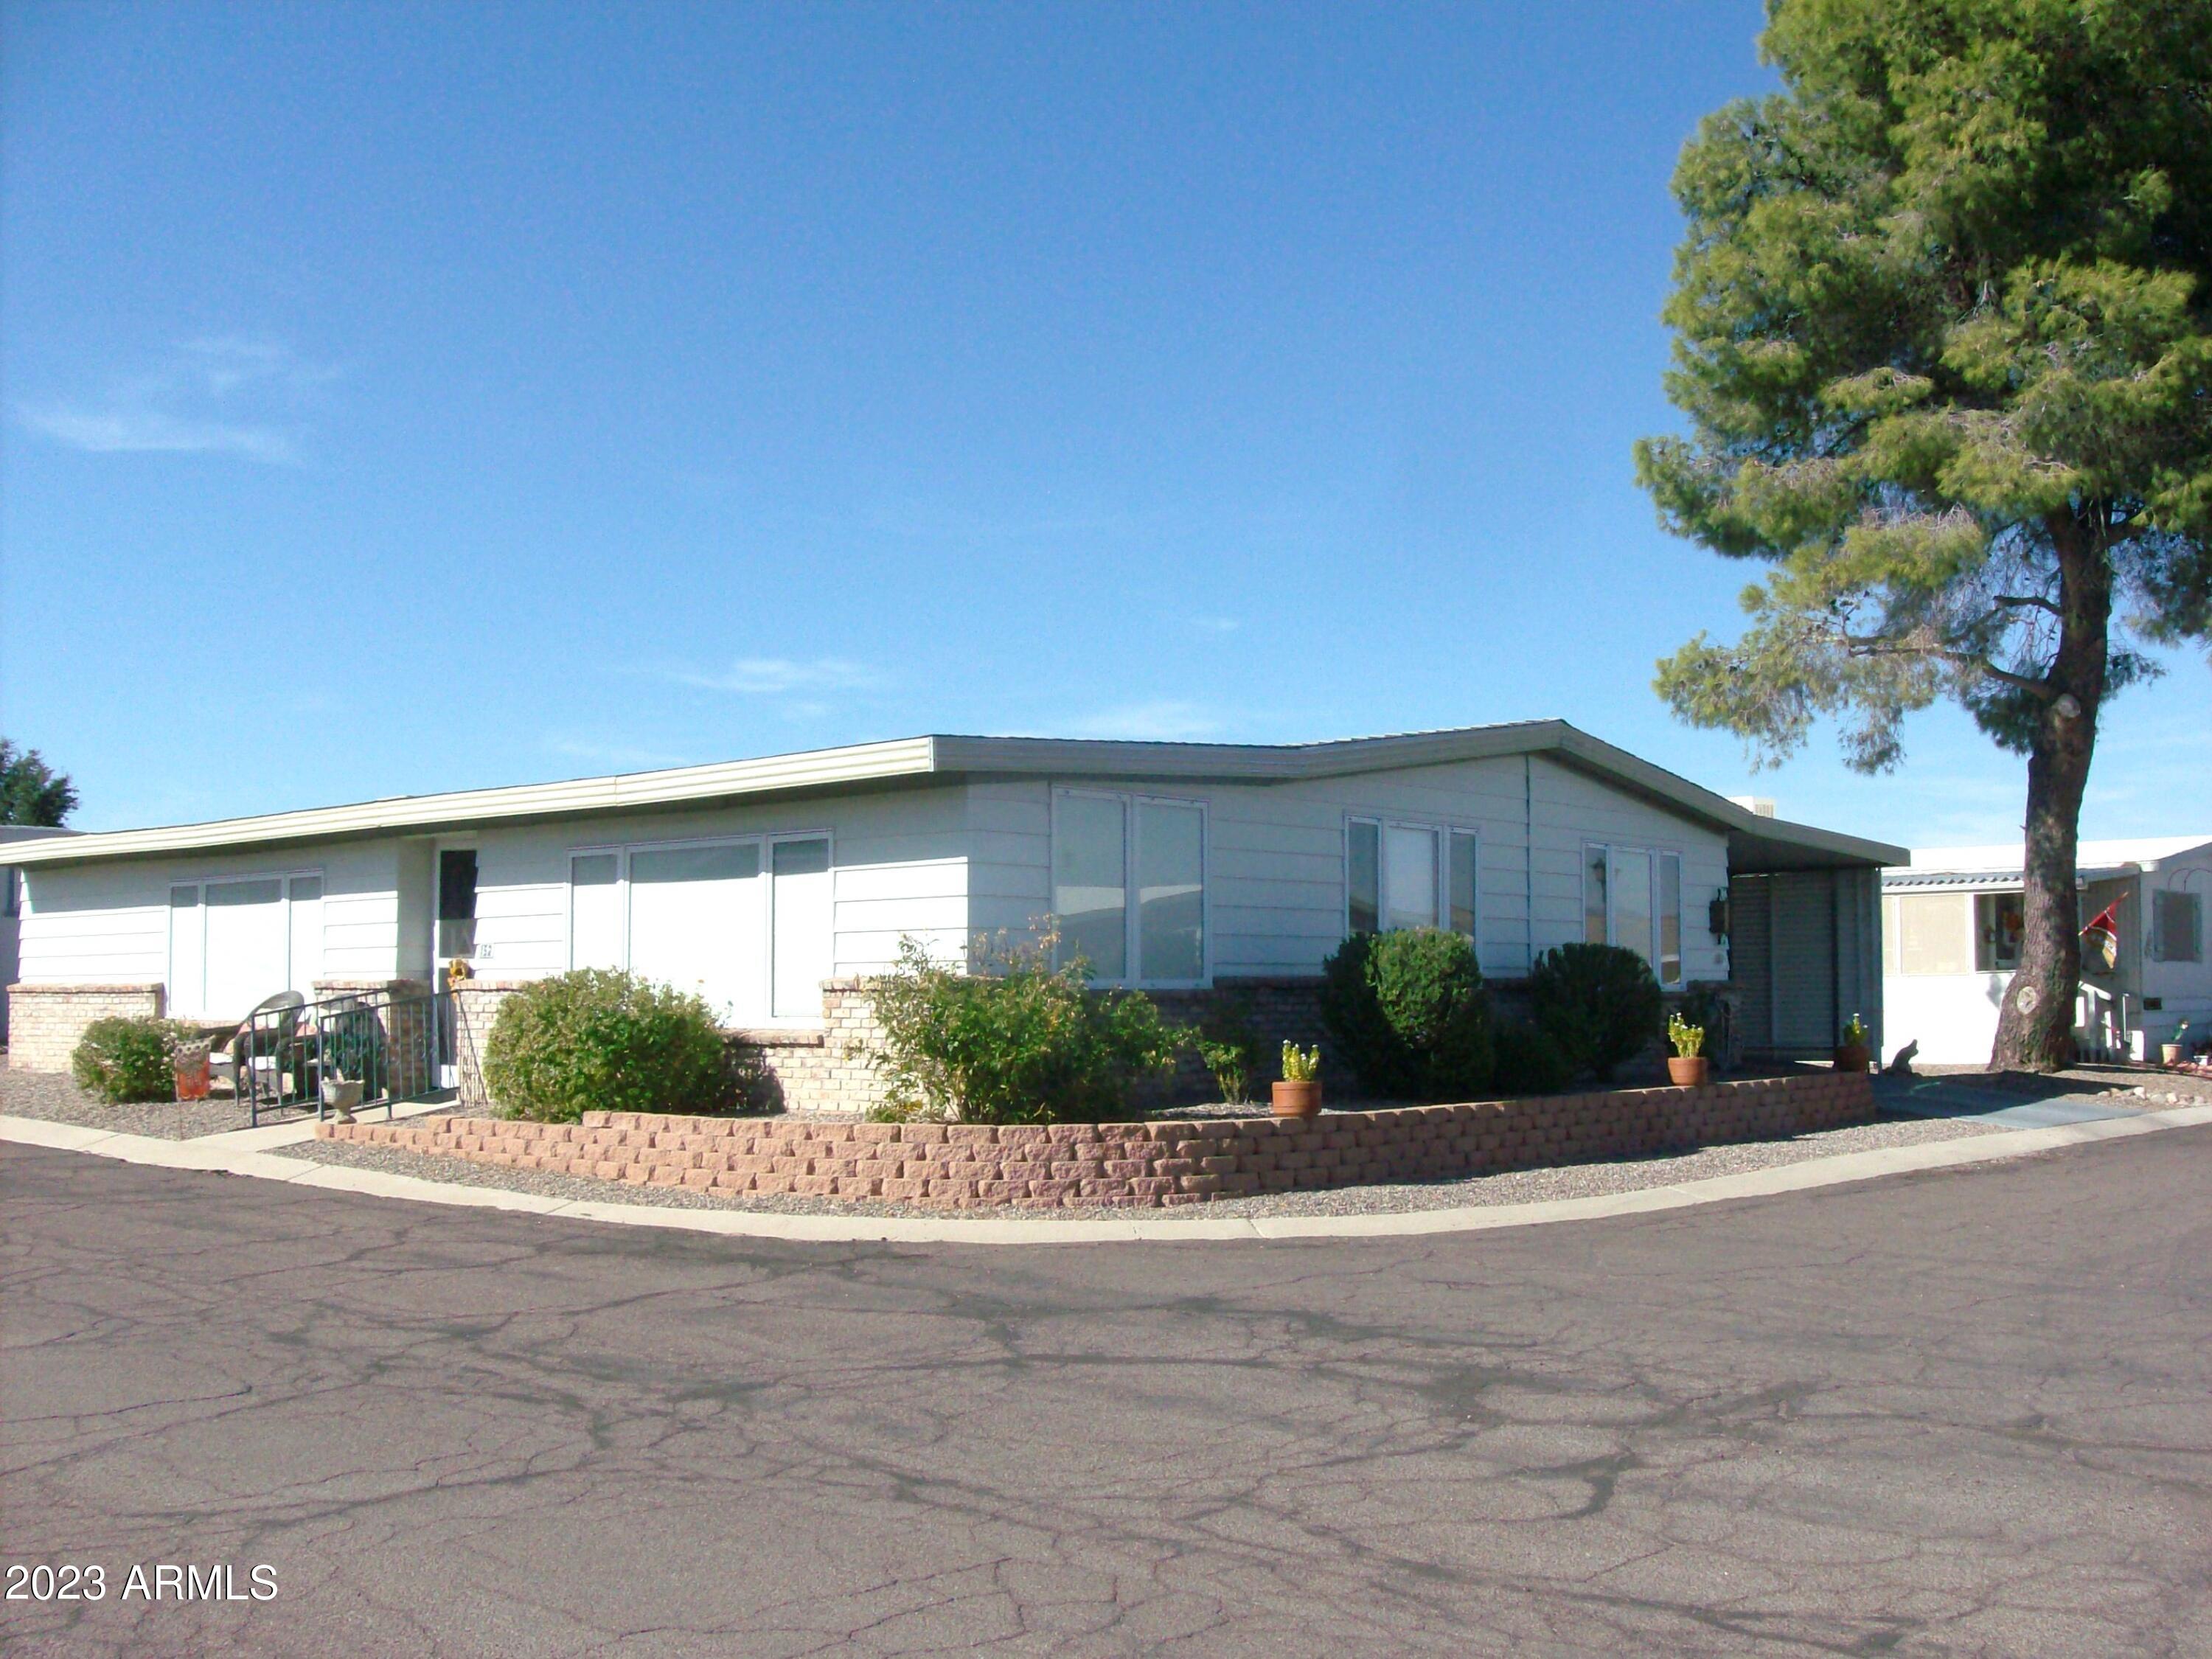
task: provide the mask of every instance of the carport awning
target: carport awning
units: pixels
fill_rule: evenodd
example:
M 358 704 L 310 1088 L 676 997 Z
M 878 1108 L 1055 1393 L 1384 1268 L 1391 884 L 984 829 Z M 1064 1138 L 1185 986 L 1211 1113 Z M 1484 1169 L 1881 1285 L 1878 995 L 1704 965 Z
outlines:
M 1882 884 L 1884 891 L 1941 892 L 1952 891 L 2018 891 L 2025 886 L 2021 870 L 1946 871 L 1917 869 L 1886 871 Z M 2138 872 L 2135 866 L 2114 866 L 2077 869 L 2077 886 L 2117 878 Z
M 1729 866 L 1733 874 L 1761 874 L 1778 872 L 1843 869 L 1875 869 L 1909 864 L 1908 849 L 1779 819 L 1759 818 L 1755 829 L 1731 827 L 1729 832 Z

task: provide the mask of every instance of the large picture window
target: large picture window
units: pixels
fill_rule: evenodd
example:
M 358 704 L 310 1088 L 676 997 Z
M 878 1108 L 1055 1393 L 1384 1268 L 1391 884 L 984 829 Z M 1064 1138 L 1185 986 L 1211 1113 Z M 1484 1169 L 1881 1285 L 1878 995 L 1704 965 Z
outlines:
M 817 832 L 576 850 L 569 856 L 569 966 L 620 969 L 702 995 L 724 1023 L 739 1026 L 820 1020 L 823 983 L 834 971 L 833 866 L 830 836 Z
M 1674 987 L 1683 983 L 1681 855 L 1678 852 L 1586 843 L 1583 856 L 1583 937 L 1586 943 L 1610 944 L 1635 951 L 1647 961 L 1662 986 Z
M 1079 790 L 1056 790 L 1053 800 L 1052 908 L 1060 927 L 1059 957 L 1063 963 L 1080 955 L 1096 981 L 1169 986 L 1200 984 L 1207 977 L 1205 909 L 1206 813 L 1199 803 Z
M 1421 927 L 1443 927 L 1474 939 L 1478 921 L 1479 841 L 1474 832 L 1438 824 L 1352 817 L 1346 822 L 1346 932 L 1354 934 Z
M 225 1021 L 241 1017 L 270 996 L 289 990 L 310 998 L 323 969 L 322 875 L 313 872 L 246 876 L 174 884 L 170 887 L 167 1002 L 172 1013 Z

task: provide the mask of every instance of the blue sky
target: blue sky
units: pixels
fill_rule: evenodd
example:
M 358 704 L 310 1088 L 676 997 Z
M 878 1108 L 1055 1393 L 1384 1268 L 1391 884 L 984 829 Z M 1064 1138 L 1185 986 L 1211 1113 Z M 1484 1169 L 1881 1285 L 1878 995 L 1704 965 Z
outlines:
M 1670 427 L 1658 313 L 1680 226 L 1665 181 L 1698 116 L 1762 85 L 1755 3 L 1443 6 L 198 4 L 0 4 L 0 728 L 73 773 L 91 829 L 679 763 L 938 730 L 1277 741 L 1558 714 L 1721 790 L 1777 795 L 1784 813 L 1910 844 L 2016 835 L 2024 774 L 1952 713 L 1921 718 L 1902 774 L 1855 778 L 1825 738 L 1781 772 L 1753 776 L 1735 739 L 1678 726 L 1649 690 L 1654 660 L 1702 626 L 1731 630 L 1747 570 L 1662 534 L 1632 480 L 1632 440 Z M 2208 681 L 2199 656 L 2110 714 L 2084 829 L 2094 836 L 2212 828 L 2203 761 Z

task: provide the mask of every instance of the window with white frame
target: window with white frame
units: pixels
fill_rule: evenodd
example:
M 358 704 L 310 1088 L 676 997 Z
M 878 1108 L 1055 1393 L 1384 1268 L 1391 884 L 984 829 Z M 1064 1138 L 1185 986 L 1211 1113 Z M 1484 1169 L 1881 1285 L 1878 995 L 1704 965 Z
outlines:
M 2162 962 L 2196 963 L 2203 960 L 2202 900 L 2196 892 L 2172 890 L 2154 890 L 2153 896 L 2153 944 L 2154 958 Z
M 568 893 L 569 963 L 572 968 L 618 968 L 702 995 L 726 1024 L 743 1026 L 821 1020 L 823 982 L 834 973 L 833 864 L 830 835 L 819 831 L 577 849 L 570 854 Z
M 1421 927 L 1443 927 L 1474 939 L 1478 917 L 1479 838 L 1474 831 L 1441 824 L 1353 817 L 1346 820 L 1346 929 L 1353 934 Z
M 1062 962 L 1081 956 L 1096 981 L 1166 986 L 1200 984 L 1207 978 L 1206 927 L 1206 812 L 1202 803 L 1079 789 L 1056 789 L 1052 802 L 1052 910 L 1060 925 L 1059 955 Z
M 1636 951 L 1650 963 L 1661 985 L 1675 986 L 1684 982 L 1681 856 L 1678 852 L 1591 843 L 1584 845 L 1583 857 L 1583 940 L 1588 943 L 1609 944 Z
M 323 878 L 319 871 L 234 877 L 173 884 L 170 887 L 167 1002 L 179 1015 L 228 1019 L 241 1017 L 270 995 L 289 990 L 310 998 L 323 969 Z

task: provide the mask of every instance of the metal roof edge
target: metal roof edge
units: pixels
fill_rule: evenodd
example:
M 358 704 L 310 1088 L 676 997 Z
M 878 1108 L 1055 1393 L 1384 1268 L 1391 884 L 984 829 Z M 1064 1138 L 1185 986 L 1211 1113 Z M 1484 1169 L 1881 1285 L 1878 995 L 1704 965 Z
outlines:
M 87 833 L 55 842 L 36 842 L 11 845 L 7 860 L 25 866 L 459 826 L 566 814 L 604 813 L 927 774 L 933 768 L 931 739 L 915 738 L 758 759 L 545 783 L 383 799 L 356 804 L 143 830 Z
M 1215 778 L 1267 783 L 1527 754 L 1551 754 L 1728 832 L 1753 836 L 1871 864 L 1903 865 L 1910 860 L 1906 849 L 1753 813 L 1678 775 L 1555 718 L 1283 745 L 934 734 L 688 768 L 416 796 L 182 825 L 70 836 L 58 844 L 19 843 L 9 849 L 10 863 L 53 864 L 406 831 L 708 802 L 796 789 L 817 790 L 902 777 L 998 775 Z

